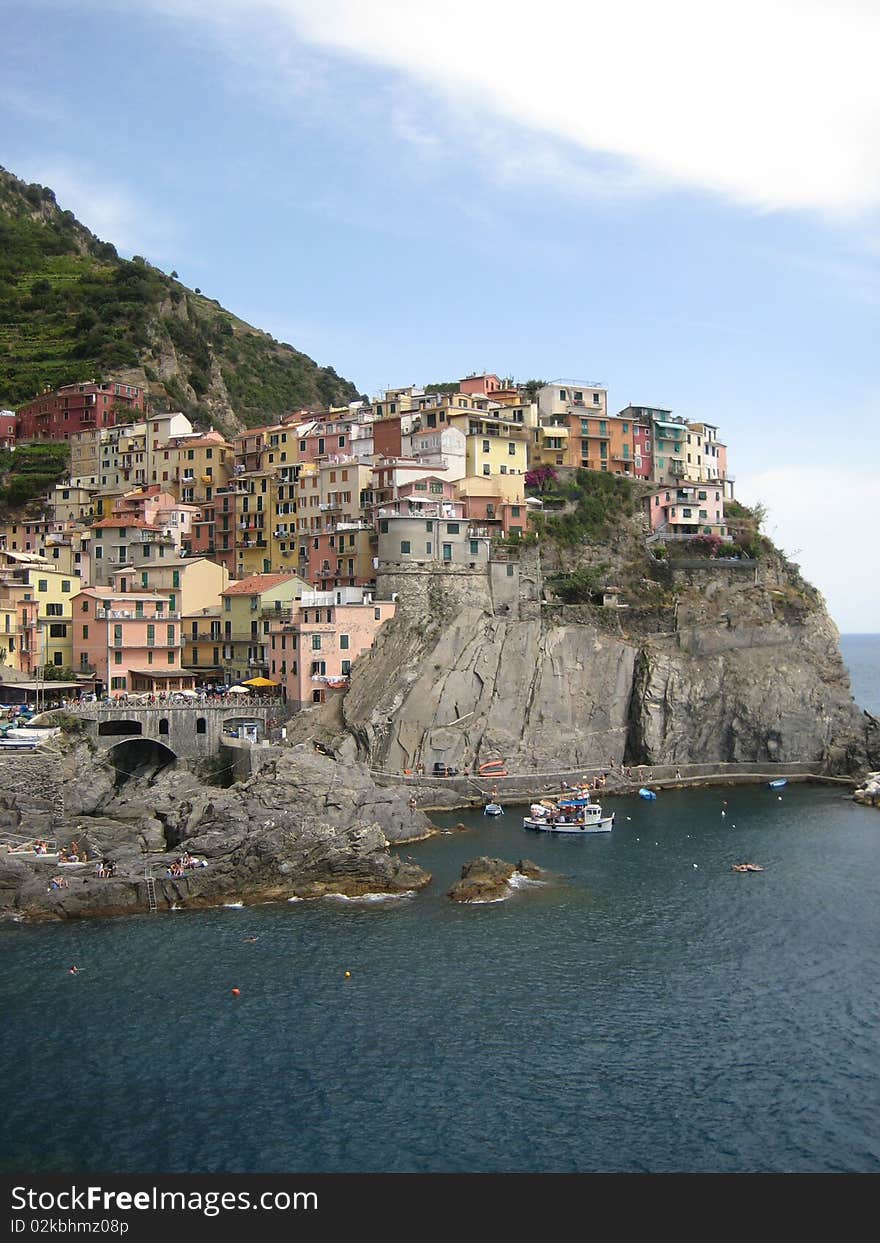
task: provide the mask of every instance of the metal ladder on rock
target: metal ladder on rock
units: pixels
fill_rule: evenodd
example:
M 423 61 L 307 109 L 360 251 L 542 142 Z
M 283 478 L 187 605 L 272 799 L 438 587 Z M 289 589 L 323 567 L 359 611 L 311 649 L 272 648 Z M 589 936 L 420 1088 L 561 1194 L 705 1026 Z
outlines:
M 145 867 L 145 873 L 146 891 L 148 899 L 150 913 L 157 913 L 157 903 L 154 879 L 151 873 Z

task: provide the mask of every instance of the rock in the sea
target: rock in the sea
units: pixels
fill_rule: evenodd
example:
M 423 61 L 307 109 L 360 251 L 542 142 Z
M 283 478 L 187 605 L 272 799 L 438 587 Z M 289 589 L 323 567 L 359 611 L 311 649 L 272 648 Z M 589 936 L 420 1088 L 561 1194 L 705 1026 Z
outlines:
M 502 860 L 483 856 L 463 864 L 460 880 L 455 883 L 447 895 L 452 901 L 462 903 L 480 903 L 495 902 L 511 896 L 511 880 L 516 873 L 532 879 L 540 879 L 544 874 L 537 865 L 528 861 L 521 861 L 515 865 Z

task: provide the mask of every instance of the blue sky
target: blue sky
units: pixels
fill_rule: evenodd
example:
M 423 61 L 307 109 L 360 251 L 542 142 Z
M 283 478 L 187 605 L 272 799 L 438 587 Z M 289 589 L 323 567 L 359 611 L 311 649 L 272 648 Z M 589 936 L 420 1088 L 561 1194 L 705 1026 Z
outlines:
M 246 319 L 334 367 L 371 395 L 387 385 L 441 381 L 486 368 L 521 379 L 565 376 L 608 385 L 610 405 L 661 404 L 720 425 L 741 499 L 769 505 L 768 531 L 824 593 L 843 631 L 880 631 L 880 585 L 872 574 L 878 490 L 872 467 L 873 419 L 880 411 L 877 347 L 880 303 L 880 160 L 875 135 L 880 96 L 872 61 L 880 20 L 868 0 L 698 4 L 695 0 L 621 0 L 613 7 L 553 0 L 534 7 L 515 0 L 145 0 L 0 0 L 0 163 L 23 178 L 45 183 L 99 235 L 170 270 Z

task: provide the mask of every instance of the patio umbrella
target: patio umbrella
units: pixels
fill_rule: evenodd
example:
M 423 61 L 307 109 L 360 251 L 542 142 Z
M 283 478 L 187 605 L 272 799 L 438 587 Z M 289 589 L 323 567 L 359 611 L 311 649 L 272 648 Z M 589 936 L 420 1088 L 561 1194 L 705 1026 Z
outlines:
M 255 688 L 262 688 L 277 687 L 279 683 L 261 676 L 258 676 L 247 681 L 241 685 Z
M 245 694 L 249 693 L 245 686 L 240 685 L 230 687 L 228 693 L 239 694 Z

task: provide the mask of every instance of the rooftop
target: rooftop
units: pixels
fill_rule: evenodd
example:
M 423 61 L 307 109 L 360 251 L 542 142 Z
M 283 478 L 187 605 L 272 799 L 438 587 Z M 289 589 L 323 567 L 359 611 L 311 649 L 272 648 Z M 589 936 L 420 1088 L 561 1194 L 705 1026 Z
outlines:
M 232 584 L 221 593 L 222 596 L 243 595 L 258 595 L 284 583 L 296 580 L 300 577 L 294 573 L 257 574 L 252 575 Z

